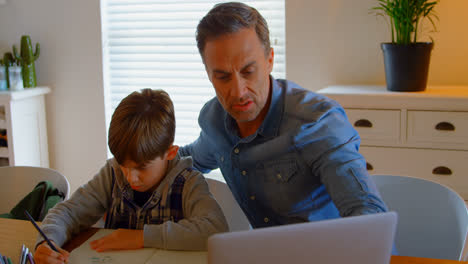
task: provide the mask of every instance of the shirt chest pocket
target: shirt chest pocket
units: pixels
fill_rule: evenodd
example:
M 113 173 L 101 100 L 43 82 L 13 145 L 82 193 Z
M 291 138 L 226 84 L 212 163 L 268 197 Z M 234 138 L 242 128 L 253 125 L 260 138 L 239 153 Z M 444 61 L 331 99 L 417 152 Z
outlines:
M 298 166 L 296 160 L 292 158 L 287 158 L 289 159 L 284 159 L 265 162 L 262 169 L 264 181 L 270 183 L 285 183 L 289 182 L 298 171 Z

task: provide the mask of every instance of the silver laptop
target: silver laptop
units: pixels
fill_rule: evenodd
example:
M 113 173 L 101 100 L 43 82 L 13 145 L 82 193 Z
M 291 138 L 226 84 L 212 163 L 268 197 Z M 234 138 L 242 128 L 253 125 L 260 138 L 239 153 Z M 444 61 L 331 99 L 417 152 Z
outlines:
M 252 230 L 217 234 L 210 237 L 208 241 L 208 264 L 215 264 L 281 264 L 300 264 L 304 263 L 329 264 L 345 263 L 350 264 L 388 264 L 390 260 L 392 247 L 397 223 L 397 214 L 393 212 L 383 213 L 296 224 L 256 229 Z

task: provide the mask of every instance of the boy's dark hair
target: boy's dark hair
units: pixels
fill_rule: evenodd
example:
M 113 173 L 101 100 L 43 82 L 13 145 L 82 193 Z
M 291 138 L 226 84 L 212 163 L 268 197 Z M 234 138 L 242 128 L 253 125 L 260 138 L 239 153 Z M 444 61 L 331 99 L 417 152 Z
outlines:
M 154 90 L 146 88 L 139 91 L 135 91 L 123 99 L 119 104 L 113 113 L 109 129 L 109 133 L 108 144 L 111 152 L 119 164 L 123 164 L 125 161 L 129 160 L 134 162 L 141 166 L 158 157 L 162 157 L 172 144 L 174 140 L 175 132 L 175 118 L 173 104 L 168 94 L 162 90 Z
M 196 37 L 199 53 L 204 61 L 204 49 L 207 41 L 215 39 L 223 35 L 237 32 L 242 29 L 247 28 L 255 28 L 256 33 L 265 50 L 265 55 L 268 55 L 271 49 L 268 25 L 266 21 L 256 9 L 240 2 L 230 2 L 226 3 L 217 4 L 202 18 L 197 27 Z

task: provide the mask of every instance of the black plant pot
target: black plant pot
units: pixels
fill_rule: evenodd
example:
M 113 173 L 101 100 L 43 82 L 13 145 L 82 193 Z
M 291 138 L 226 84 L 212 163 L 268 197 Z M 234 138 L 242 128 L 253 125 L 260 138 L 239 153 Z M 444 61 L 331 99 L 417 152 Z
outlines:
M 422 91 L 426 89 L 431 51 L 433 47 L 433 42 L 419 42 L 407 45 L 388 43 L 382 43 L 381 46 L 384 56 L 385 71 L 387 87 L 388 90 L 393 91 L 409 92 Z

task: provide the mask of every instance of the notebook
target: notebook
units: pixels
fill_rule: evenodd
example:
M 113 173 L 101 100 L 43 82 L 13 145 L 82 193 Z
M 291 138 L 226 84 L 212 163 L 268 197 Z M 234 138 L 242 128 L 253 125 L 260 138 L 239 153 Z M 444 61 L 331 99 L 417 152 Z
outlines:
M 99 253 L 91 249 L 90 242 L 109 234 L 116 230 L 106 229 L 101 229 L 79 247 L 74 250 L 70 254 L 69 263 L 76 264 L 99 264 L 103 263 L 112 264 L 127 264 L 131 263 L 138 264 L 166 264 L 183 263 L 206 264 L 206 252 L 188 251 L 174 251 L 150 248 L 148 248 L 133 250 L 111 251 Z
M 211 236 L 208 241 L 208 264 L 256 264 L 260 263 L 277 264 L 308 264 L 312 263 L 323 264 L 335 264 L 339 263 L 356 264 L 388 264 L 390 260 L 392 247 L 397 223 L 397 214 L 393 212 L 383 213 L 296 224 L 256 229 L 252 230 L 218 234 Z

